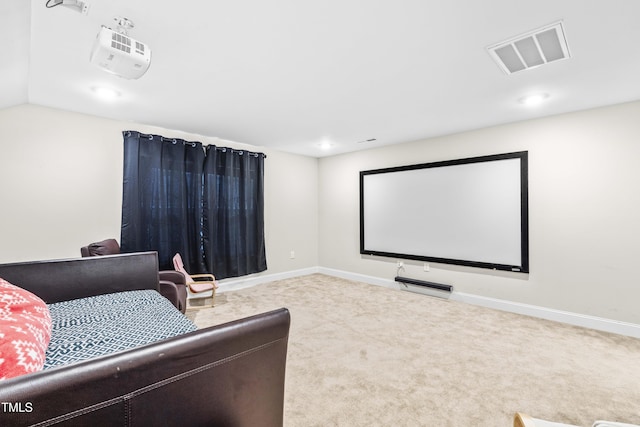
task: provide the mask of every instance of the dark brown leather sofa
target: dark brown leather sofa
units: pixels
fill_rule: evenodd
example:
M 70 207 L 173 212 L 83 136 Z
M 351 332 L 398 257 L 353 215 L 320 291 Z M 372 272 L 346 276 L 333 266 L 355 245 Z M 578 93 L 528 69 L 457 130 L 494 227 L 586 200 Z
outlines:
M 189 333 L 147 345 L 6 380 L 0 383 L 0 426 L 50 425 L 79 426 L 283 426 L 285 368 L 290 318 L 289 313 L 285 308 Z M 33 292 L 49 303 L 132 289 L 158 289 L 158 269 L 156 253 L 142 253 L 0 265 L 0 277 Z

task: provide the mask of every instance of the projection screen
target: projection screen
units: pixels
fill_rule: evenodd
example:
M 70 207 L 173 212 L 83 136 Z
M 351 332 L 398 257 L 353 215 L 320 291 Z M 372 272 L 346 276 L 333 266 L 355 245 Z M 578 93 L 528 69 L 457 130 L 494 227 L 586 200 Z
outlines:
M 528 155 L 527 151 L 366 171 L 360 171 L 360 253 L 364 254 L 529 273 L 528 250 Z

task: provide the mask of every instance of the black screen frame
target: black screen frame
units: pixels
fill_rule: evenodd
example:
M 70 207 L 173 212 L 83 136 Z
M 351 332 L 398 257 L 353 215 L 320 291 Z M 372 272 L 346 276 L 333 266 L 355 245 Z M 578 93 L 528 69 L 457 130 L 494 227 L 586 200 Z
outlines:
M 456 265 L 522 273 L 529 273 L 529 240 L 528 195 L 528 151 L 515 152 L 443 161 L 369 170 L 360 172 L 360 254 L 377 256 Z M 520 265 L 513 265 L 471 260 L 446 258 L 435 255 L 419 255 L 366 249 L 365 244 L 365 206 L 364 193 L 365 177 L 369 175 L 399 172 L 428 168 L 442 168 L 450 166 L 486 162 L 492 162 L 507 159 L 520 159 Z

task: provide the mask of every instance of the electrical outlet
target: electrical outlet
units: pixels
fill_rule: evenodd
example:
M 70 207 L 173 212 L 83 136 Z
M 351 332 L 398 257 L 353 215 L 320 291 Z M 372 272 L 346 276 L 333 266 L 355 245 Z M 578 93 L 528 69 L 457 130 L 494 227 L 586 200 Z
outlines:
M 290 259 L 295 259 L 295 251 L 291 250 L 293 251 L 290 251 Z
M 404 263 L 401 261 L 397 261 L 397 266 L 398 268 L 402 268 L 404 267 Z
M 430 271 L 430 267 L 428 263 L 424 263 L 423 266 L 423 270 L 424 272 L 428 272 Z

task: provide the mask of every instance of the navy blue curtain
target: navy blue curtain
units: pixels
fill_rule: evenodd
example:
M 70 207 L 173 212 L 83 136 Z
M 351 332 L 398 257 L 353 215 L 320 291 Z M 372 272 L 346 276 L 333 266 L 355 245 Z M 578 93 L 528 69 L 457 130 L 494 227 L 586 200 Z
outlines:
M 209 145 L 206 149 L 206 156 L 204 168 L 204 200 L 203 231 L 205 262 L 208 268 L 219 278 L 236 277 L 267 270 L 264 235 L 264 205 L 263 192 L 264 158 L 262 154 L 217 147 Z
M 202 270 L 200 227 L 200 214 L 202 203 L 202 168 L 205 154 L 201 143 L 165 138 L 155 135 L 146 135 L 131 131 L 125 131 L 124 137 L 123 207 L 122 211 L 121 252 L 158 251 L 160 269 L 172 269 L 172 258 L 175 253 L 181 253 L 187 270 Z
M 147 135 L 132 131 L 124 131 L 124 159 L 121 252 L 157 251 L 160 269 L 173 269 L 172 258 L 175 253 L 181 254 L 187 271 L 193 274 L 208 272 L 220 279 L 244 275 L 266 270 L 266 262 L 264 238 L 263 154 L 210 146 L 205 150 L 201 143 L 166 138 L 156 135 Z

